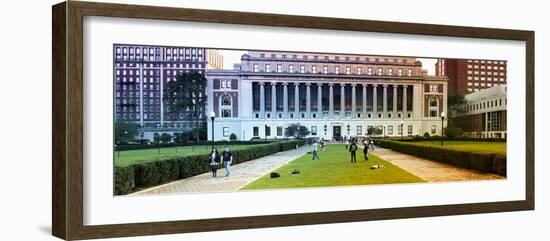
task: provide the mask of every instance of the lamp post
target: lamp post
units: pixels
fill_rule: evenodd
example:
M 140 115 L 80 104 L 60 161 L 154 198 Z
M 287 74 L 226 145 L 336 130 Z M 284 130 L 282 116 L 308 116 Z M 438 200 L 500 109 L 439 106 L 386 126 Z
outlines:
M 445 116 L 445 112 L 441 112 L 441 119 L 442 123 L 441 130 L 441 146 L 443 146 L 444 129 L 444 122 Z
M 403 133 L 404 131 L 403 126 L 404 128 L 403 124 L 404 124 L 402 120 L 400 123 L 401 129 L 401 139 L 403 139 Z
M 214 132 L 215 128 L 214 127 L 215 113 L 213 110 L 210 114 L 210 116 L 212 124 L 212 133 L 211 131 L 212 138 L 211 143 L 212 141 L 212 150 L 213 150 L 215 146 L 214 145 L 215 141 L 214 143 Z

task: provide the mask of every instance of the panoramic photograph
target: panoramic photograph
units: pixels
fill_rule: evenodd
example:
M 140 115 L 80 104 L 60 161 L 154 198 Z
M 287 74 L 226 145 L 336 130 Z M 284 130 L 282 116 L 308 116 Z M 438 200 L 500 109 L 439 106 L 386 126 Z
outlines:
M 437 182 L 474 181 L 496 181 L 506 179 L 507 97 L 507 60 L 491 59 L 455 59 L 310 52 L 291 52 L 260 50 L 236 50 L 205 48 L 189 46 L 160 46 L 125 44 L 114 44 L 113 49 L 113 155 L 114 195 L 154 195 L 333 187 L 380 184 L 417 184 Z

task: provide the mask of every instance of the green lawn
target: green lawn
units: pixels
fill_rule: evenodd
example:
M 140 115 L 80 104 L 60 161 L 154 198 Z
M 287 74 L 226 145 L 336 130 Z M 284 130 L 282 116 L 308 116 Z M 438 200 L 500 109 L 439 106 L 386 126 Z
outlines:
M 407 142 L 407 143 L 415 145 L 431 146 L 444 148 L 446 149 L 464 151 L 482 153 L 492 153 L 506 155 L 506 142 L 494 142 L 460 141 L 444 141 L 442 147 L 440 141 L 419 141 L 417 142 Z
M 211 149 L 211 145 L 203 145 L 199 146 L 190 146 L 172 147 L 160 148 L 160 155 L 158 148 L 144 149 L 139 150 L 115 151 L 115 166 L 127 166 L 132 164 L 139 163 L 147 162 L 169 158 L 179 156 L 186 156 L 196 154 L 206 154 L 210 153 Z M 260 145 L 264 144 L 252 144 L 244 145 L 234 144 L 227 146 L 232 150 L 237 150 Z M 223 151 L 223 146 L 217 146 L 219 152 Z
M 402 169 L 384 160 L 369 154 L 369 161 L 363 161 L 362 149 L 358 150 L 356 163 L 350 163 L 350 155 L 343 145 L 339 144 L 327 145 L 326 150 L 320 153 L 320 160 L 311 160 L 311 154 L 306 154 L 275 170 L 282 176 L 278 178 L 270 178 L 270 174 L 265 175 L 244 187 L 240 190 L 248 190 L 290 188 L 317 187 L 358 185 L 375 184 L 405 183 L 410 183 L 425 182 L 425 181 Z M 385 168 L 372 170 L 370 167 L 379 164 L 385 165 Z M 293 169 L 298 169 L 300 174 L 291 174 Z

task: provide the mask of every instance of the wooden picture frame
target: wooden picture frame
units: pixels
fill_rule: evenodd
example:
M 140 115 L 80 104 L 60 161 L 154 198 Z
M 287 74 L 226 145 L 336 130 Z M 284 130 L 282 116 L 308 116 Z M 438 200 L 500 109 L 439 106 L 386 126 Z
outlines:
M 175 8 L 72 1 L 68 1 L 52 6 L 52 79 L 53 85 L 52 160 L 52 231 L 54 236 L 68 240 L 196 232 L 288 226 L 408 218 L 527 210 L 534 210 L 534 38 L 534 31 L 468 27 L 377 21 L 251 13 Z M 526 128 L 525 132 L 526 146 L 525 166 L 526 164 L 525 200 L 466 204 L 376 209 L 242 217 L 143 223 L 87 226 L 83 224 L 83 63 L 83 16 L 98 16 L 183 21 L 305 28 L 424 35 L 523 41 L 527 44 L 525 49 L 526 71 Z

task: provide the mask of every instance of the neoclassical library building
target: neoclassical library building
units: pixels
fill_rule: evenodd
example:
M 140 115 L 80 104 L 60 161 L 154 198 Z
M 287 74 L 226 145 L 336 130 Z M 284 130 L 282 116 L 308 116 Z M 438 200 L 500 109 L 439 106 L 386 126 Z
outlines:
M 308 128 L 310 133 L 308 137 L 330 139 L 340 139 L 345 136 L 362 137 L 372 135 L 397 136 L 432 135 L 442 135 L 442 125 L 446 125 L 447 99 L 447 76 L 432 76 L 422 69 L 422 63 L 414 57 L 402 57 L 286 52 L 248 51 L 232 69 L 210 69 L 205 72 L 208 82 L 208 115 L 214 115 L 214 122 L 208 117 L 208 136 L 209 140 L 214 127 L 214 140 L 228 140 L 233 133 L 240 140 L 249 140 L 253 138 L 270 139 L 286 138 L 285 127 L 297 123 Z

